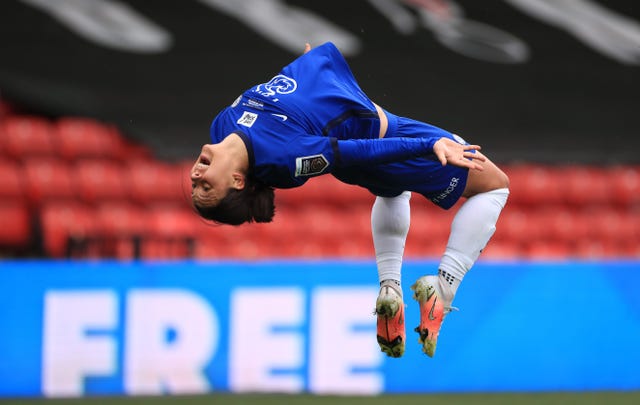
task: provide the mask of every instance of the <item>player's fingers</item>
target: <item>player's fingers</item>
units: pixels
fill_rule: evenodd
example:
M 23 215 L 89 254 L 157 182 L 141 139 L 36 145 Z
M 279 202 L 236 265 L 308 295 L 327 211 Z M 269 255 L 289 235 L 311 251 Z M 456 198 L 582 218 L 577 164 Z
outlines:
M 465 156 L 461 156 L 458 160 L 454 162 L 449 162 L 454 165 L 472 170 L 477 170 L 482 171 L 484 168 L 481 164 L 474 160 L 469 159 Z M 470 156 L 473 157 L 475 156 Z
M 304 54 L 305 54 L 311 50 L 311 45 L 309 43 L 305 43 Z
M 466 151 L 475 150 L 481 150 L 481 146 L 479 145 L 463 145 L 463 149 Z
M 484 169 L 482 165 L 473 161 L 468 161 L 470 160 L 465 159 L 465 162 L 469 162 L 465 164 L 465 167 L 471 170 L 476 170 L 481 171 Z
M 474 159 L 472 160 L 482 161 L 482 162 L 486 161 L 486 157 L 480 153 L 465 152 L 463 155 L 465 158 Z

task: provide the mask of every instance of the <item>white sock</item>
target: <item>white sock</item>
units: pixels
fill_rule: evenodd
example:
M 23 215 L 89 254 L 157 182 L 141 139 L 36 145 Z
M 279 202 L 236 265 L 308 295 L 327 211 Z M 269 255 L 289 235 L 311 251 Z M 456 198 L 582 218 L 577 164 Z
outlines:
M 502 188 L 478 194 L 470 198 L 462 205 L 452 221 L 450 234 L 446 249 L 441 259 L 439 270 L 439 280 L 441 286 L 449 286 L 453 296 L 465 275 L 475 262 L 495 231 L 495 226 L 502 209 L 506 203 L 509 193 L 508 188 Z
M 406 238 L 409 230 L 410 222 L 410 206 L 409 201 L 411 196 L 411 192 L 404 192 L 400 195 L 392 198 L 381 197 L 377 197 L 372 208 L 371 219 L 372 233 L 376 257 L 379 281 L 381 283 L 386 280 L 394 280 L 399 286 L 401 281 L 401 269 Z

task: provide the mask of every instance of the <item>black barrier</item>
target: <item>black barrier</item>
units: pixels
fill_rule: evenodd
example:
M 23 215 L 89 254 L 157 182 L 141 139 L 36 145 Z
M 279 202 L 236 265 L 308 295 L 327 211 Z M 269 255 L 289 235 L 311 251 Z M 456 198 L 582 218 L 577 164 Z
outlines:
M 87 115 L 119 124 L 128 135 L 150 144 L 162 158 L 190 158 L 208 138 L 208 126 L 215 113 L 234 100 L 241 91 L 272 76 L 301 51 L 306 40 L 316 45 L 330 39 L 345 53 L 359 82 L 372 99 L 391 111 L 442 126 L 484 146 L 486 153 L 499 161 L 582 162 L 638 162 L 640 124 L 637 119 L 640 88 L 640 11 L 634 0 L 557 2 L 541 0 L 509 0 L 500 2 L 412 0 L 289 1 L 265 0 L 113 1 L 88 0 L 81 2 L 24 0 L 3 2 L 0 18 L 0 90 L 5 98 L 47 115 Z

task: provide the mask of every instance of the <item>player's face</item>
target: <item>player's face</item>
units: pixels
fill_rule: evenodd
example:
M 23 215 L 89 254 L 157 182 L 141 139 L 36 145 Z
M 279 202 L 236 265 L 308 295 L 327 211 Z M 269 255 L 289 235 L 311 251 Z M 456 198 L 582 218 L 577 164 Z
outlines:
M 191 170 L 190 176 L 192 183 L 192 199 L 194 203 L 200 206 L 216 206 L 220 200 L 224 198 L 233 184 L 233 167 L 228 159 L 224 154 L 220 153 L 216 145 L 204 145 L 200 155 L 195 162 Z

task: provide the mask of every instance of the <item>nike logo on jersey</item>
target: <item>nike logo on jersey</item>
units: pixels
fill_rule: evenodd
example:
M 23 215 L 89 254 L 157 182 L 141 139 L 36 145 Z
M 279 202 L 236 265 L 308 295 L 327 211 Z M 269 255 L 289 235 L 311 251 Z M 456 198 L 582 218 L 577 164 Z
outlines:
M 271 115 L 272 115 L 281 119 L 284 121 L 285 121 L 289 118 L 285 115 L 272 113 Z

